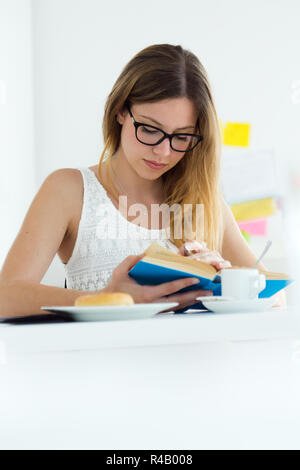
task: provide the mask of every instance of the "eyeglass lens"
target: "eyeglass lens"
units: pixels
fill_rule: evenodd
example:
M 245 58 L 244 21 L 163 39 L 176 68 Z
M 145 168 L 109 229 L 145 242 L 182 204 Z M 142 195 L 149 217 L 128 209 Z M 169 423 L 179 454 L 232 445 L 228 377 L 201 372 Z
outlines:
M 146 144 L 153 145 L 157 144 L 164 136 L 162 132 L 151 127 L 145 126 L 140 126 L 137 130 L 137 137 L 139 141 Z M 186 151 L 186 150 L 191 148 L 198 143 L 198 138 L 184 134 L 179 134 L 172 137 L 172 146 L 174 150 L 182 151 Z

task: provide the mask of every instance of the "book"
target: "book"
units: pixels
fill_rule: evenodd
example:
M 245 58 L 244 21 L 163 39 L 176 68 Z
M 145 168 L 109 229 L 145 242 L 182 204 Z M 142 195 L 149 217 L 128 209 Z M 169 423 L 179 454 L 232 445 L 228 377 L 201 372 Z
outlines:
M 145 256 L 129 271 L 129 275 L 137 282 L 142 285 L 157 285 L 162 283 L 184 278 L 196 277 L 200 283 L 188 287 L 178 292 L 184 292 L 190 290 L 211 290 L 215 296 L 221 295 L 221 279 L 220 272 L 214 266 L 194 259 L 177 254 L 163 247 L 157 243 L 152 243 L 145 252 Z M 260 273 L 265 275 L 266 279 L 266 286 L 264 290 L 259 293 L 258 297 L 261 298 L 271 297 L 284 288 L 292 282 L 287 274 L 271 272 L 258 269 Z M 203 308 L 202 302 L 193 306 L 192 308 Z M 240 269 L 240 266 L 233 266 L 225 269 Z

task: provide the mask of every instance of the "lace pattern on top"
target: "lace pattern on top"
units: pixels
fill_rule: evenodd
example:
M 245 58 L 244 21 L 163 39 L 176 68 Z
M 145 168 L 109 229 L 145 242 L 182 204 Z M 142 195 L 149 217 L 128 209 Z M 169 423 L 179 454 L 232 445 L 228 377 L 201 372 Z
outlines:
M 98 180 L 93 171 L 88 168 L 78 168 L 82 175 L 84 188 L 82 212 L 76 241 L 71 258 L 65 265 L 67 288 L 86 291 L 94 291 L 102 289 L 107 285 L 116 266 L 120 264 L 127 256 L 141 254 L 154 241 L 176 253 L 178 252 L 177 247 L 168 240 L 166 230 L 150 230 L 128 221 L 114 205 L 107 194 L 105 189 Z

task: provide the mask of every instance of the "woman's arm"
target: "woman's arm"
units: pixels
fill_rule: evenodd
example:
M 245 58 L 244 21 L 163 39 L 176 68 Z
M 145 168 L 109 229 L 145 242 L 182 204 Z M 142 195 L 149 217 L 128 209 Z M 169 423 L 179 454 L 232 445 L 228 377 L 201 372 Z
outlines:
M 221 253 L 224 259 L 228 259 L 234 267 L 235 266 L 252 267 L 256 263 L 257 259 L 256 255 L 253 252 L 243 236 L 228 204 L 223 199 L 223 209 L 224 227 L 222 247 L 222 251 Z M 267 270 L 263 263 L 259 263 L 258 268 L 263 270 Z
M 229 260 L 233 266 L 251 267 L 256 263 L 257 258 L 244 238 L 230 208 L 227 203 L 223 200 L 224 229 L 222 247 L 222 254 L 223 258 Z M 286 307 L 286 296 L 284 291 L 281 291 L 275 295 L 276 301 L 277 301 L 275 306 Z M 259 263 L 257 268 L 264 270 L 268 270 L 263 263 Z
M 66 169 L 56 171 L 47 177 L 33 201 L 26 216 L 20 231 L 7 256 L 0 274 L 0 318 L 48 313 L 39 308 L 44 305 L 55 305 L 59 306 L 72 305 L 78 296 L 83 295 L 83 291 L 42 285 L 40 283 L 68 231 L 74 210 L 74 204 L 77 205 L 82 195 L 78 189 L 83 180 L 78 170 Z M 201 289 L 179 294 L 175 292 L 199 282 L 196 278 L 181 279 L 156 286 L 142 286 L 138 284 L 129 277 L 128 272 L 132 266 L 138 261 L 139 257 L 129 256 L 114 270 L 111 281 L 102 292 L 129 292 L 133 297 L 135 302 L 179 302 L 179 309 L 195 302 L 197 296 L 210 293 Z M 90 292 L 88 294 L 95 294 L 102 291 Z
M 83 292 L 78 290 L 72 290 L 56 287 L 43 285 L 35 282 L 20 280 L 15 280 L 13 281 L 0 283 L 0 318 L 6 318 L 18 316 L 27 316 L 38 314 L 49 314 L 49 312 L 40 309 L 41 306 L 48 306 L 52 305 L 59 306 L 70 306 L 74 305 L 75 299 L 83 294 Z M 97 293 L 99 292 L 89 292 L 89 294 Z
M 54 172 L 47 177 L 34 199 L 27 213 L 21 228 L 6 258 L 0 274 L 0 317 L 4 317 L 20 315 L 41 314 L 46 313 L 39 308 L 43 305 L 72 305 L 76 297 L 81 296 L 81 291 L 75 291 L 54 287 L 41 285 L 40 282 L 58 250 L 67 232 L 74 209 L 74 196 L 78 191 L 80 174 L 77 170 L 69 169 L 62 169 Z

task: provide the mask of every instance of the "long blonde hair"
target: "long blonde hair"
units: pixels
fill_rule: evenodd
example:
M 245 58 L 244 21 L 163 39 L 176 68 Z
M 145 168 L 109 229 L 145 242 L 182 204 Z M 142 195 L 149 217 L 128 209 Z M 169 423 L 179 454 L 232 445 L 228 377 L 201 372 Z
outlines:
M 165 198 L 164 203 L 171 205 L 180 204 L 182 208 L 187 204 L 193 204 L 193 227 L 195 227 L 195 211 L 196 204 L 202 204 L 204 208 L 204 240 L 210 250 L 221 250 L 222 232 L 223 227 L 220 182 L 220 129 L 210 87 L 205 69 L 197 57 L 188 50 L 184 49 L 179 45 L 160 44 L 150 46 L 137 53 L 124 68 L 115 83 L 106 101 L 103 122 L 104 149 L 101 155 L 98 170 L 99 179 L 103 183 L 101 168 L 105 158 L 107 165 L 107 182 L 110 191 L 118 199 L 118 192 L 112 181 L 111 174 L 111 158 L 120 146 L 121 126 L 116 119 L 118 112 L 128 105 L 131 106 L 138 103 L 155 102 L 166 99 L 184 97 L 190 99 L 194 104 L 198 114 L 197 127 L 204 139 L 197 146 L 180 160 L 176 165 L 163 175 Z M 181 246 L 185 239 L 173 239 L 171 230 L 170 238 L 177 247 Z

